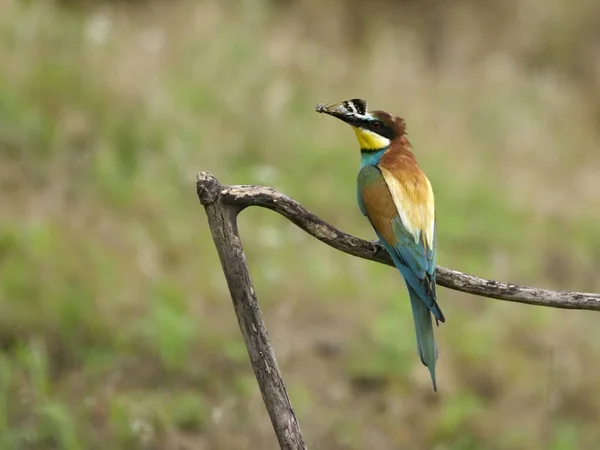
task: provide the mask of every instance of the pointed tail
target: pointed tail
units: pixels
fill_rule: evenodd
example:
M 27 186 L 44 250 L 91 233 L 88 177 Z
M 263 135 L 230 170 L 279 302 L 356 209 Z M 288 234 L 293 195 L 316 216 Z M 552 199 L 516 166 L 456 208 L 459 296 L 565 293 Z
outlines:
M 432 380 L 434 392 L 437 392 L 436 377 L 435 369 L 438 353 L 433 331 L 432 317 L 430 311 L 425 303 L 420 298 L 416 291 L 406 283 L 411 303 L 416 332 L 417 344 L 419 357 L 424 365 L 428 367 Z

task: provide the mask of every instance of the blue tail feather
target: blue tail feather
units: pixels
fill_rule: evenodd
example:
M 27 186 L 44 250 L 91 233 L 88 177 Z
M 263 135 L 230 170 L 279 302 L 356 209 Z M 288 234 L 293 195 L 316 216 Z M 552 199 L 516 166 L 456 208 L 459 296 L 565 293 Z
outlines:
M 418 352 L 420 358 L 423 364 L 428 367 L 432 380 L 434 392 L 437 392 L 436 376 L 435 369 L 438 353 L 433 331 L 433 327 L 431 313 L 428 307 L 421 299 L 415 290 L 407 283 L 406 284 L 410 298 L 415 326 Z
M 436 323 L 445 321 L 444 316 L 436 301 L 434 288 L 428 292 L 425 285 L 421 282 L 411 269 L 402 263 L 399 259 L 398 255 L 390 245 L 380 237 L 380 242 L 388 252 L 392 258 L 396 267 L 402 275 L 409 294 L 415 326 L 418 354 L 421 361 L 428 369 L 430 373 L 433 385 L 434 392 L 437 392 L 436 374 L 435 369 L 438 353 L 433 330 L 432 315 L 436 318 Z

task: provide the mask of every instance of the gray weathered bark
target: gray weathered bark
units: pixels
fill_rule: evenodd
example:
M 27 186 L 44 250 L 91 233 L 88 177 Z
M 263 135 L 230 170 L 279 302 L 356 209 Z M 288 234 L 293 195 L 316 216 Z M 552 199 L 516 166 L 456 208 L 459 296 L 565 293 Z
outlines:
M 246 206 L 224 201 L 220 196 L 223 188 L 213 176 L 207 173 L 203 173 L 198 176 L 197 191 L 200 201 L 204 205 L 213 238 L 227 282 L 240 328 L 244 339 L 253 369 L 280 446 L 284 450 L 304 450 L 306 447 L 279 369 L 261 313 L 237 229 L 237 215 Z
M 210 227 L 232 298 L 238 320 L 261 392 L 281 448 L 285 450 L 301 450 L 306 448 L 301 432 L 282 379 L 255 294 L 242 246 L 237 230 L 237 215 L 248 206 L 260 206 L 277 212 L 314 237 L 334 248 L 351 255 L 393 266 L 391 259 L 385 250 L 378 243 L 365 241 L 338 230 L 310 212 L 297 202 L 269 187 L 255 186 L 223 186 L 208 171 L 198 174 L 197 191 L 200 201 L 205 207 Z M 459 291 L 489 298 L 534 305 L 569 309 L 600 310 L 600 294 L 569 292 L 560 292 L 488 280 L 438 266 L 436 270 L 436 280 L 438 285 Z

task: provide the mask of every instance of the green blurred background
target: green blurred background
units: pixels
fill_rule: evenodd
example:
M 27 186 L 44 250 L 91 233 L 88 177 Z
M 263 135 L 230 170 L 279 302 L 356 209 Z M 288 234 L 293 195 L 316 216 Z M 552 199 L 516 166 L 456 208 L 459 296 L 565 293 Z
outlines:
M 561 290 L 600 291 L 600 149 L 600 3 L 594 0 L 420 1 L 247 0 L 243 1 L 0 1 L 0 449 L 278 449 L 251 370 L 207 224 L 195 193 L 195 173 L 208 169 L 226 184 L 266 184 L 286 193 L 335 226 L 369 240 L 375 236 L 356 206 L 355 185 L 359 157 L 354 135 L 345 125 L 314 113 L 314 104 L 358 97 L 406 119 L 416 155 L 436 190 L 439 264 L 488 278 Z M 595 449 L 600 447 L 600 331 L 597 314 L 530 307 L 438 290 L 447 321 L 439 330 L 438 395 L 432 394 L 428 372 L 417 359 L 409 304 L 399 274 L 390 268 L 348 256 L 323 245 L 271 212 L 252 208 L 240 217 L 241 234 L 272 341 L 310 450 L 395 449 Z

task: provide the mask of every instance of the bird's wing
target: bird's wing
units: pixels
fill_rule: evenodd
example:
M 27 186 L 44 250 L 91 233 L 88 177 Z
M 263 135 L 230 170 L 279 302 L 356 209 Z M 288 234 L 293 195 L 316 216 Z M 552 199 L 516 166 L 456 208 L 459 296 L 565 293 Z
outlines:
M 431 187 L 426 177 L 422 175 L 422 186 L 406 185 L 388 169 L 384 167 L 366 166 L 359 172 L 358 181 L 359 204 L 366 214 L 379 237 L 407 282 L 419 295 L 438 320 L 444 321 L 444 317 L 436 301 L 435 278 L 435 251 L 436 237 L 435 214 Z

